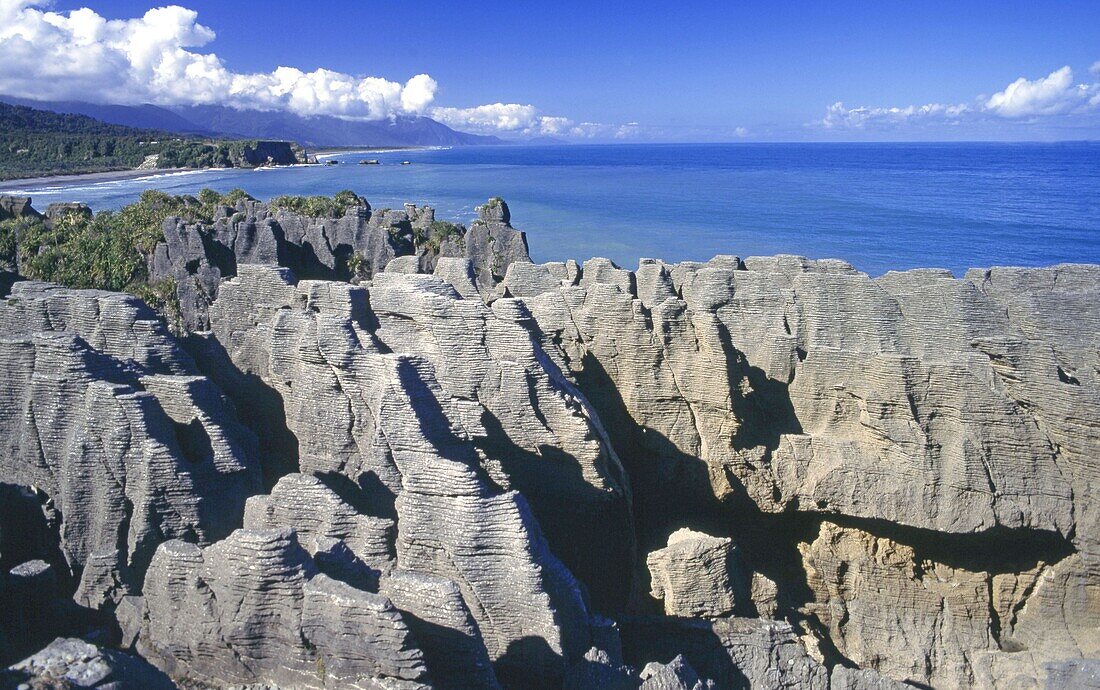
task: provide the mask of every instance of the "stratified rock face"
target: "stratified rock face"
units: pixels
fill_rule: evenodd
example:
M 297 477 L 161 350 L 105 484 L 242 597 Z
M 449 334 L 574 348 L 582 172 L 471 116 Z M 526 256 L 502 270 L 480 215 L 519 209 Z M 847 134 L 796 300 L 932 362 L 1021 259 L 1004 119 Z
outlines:
M 651 577 L 652 596 L 663 601 L 665 615 L 675 616 L 712 618 L 731 614 L 737 602 L 731 577 L 733 546 L 731 538 L 717 538 L 685 528 L 670 534 L 666 548 L 649 553 L 647 561 Z
M 184 330 L 203 330 L 209 327 L 207 310 L 216 297 L 221 280 L 236 275 L 238 264 L 259 264 L 285 266 L 301 278 L 332 279 L 369 278 L 383 272 L 393 260 L 400 258 L 406 272 L 431 271 L 442 257 L 469 258 L 480 284 L 487 291 L 501 279 L 511 262 L 530 262 L 525 235 L 509 225 L 507 207 L 502 200 L 490 200 L 469 232 L 462 225 L 446 224 L 442 237 L 435 228 L 434 211 L 428 207 L 373 211 L 365 201 L 348 209 L 342 218 L 315 218 L 254 201 L 241 200 L 236 206 L 221 208 L 213 224 L 193 223 L 171 216 L 163 225 L 164 242 L 158 244 L 149 260 L 151 282 L 175 281 Z
M 1002 311 L 970 283 L 931 273 L 889 274 L 875 281 L 838 262 L 809 262 L 787 257 L 746 261 L 747 271 L 720 257 L 707 264 L 642 263 L 636 275 L 599 260 L 588 261 L 578 284 L 524 298 L 549 342 L 560 342 L 560 353 L 579 378 L 606 376 L 632 421 L 646 432 L 631 440 L 655 472 L 701 497 L 746 495 L 763 510 L 796 508 L 855 515 L 948 532 L 974 532 L 998 526 L 1046 529 L 1069 535 L 1074 522 L 1071 480 L 1039 424 L 993 380 L 989 357 L 974 344 L 975 339 L 1014 334 Z M 935 302 L 937 321 L 915 311 Z
M 93 608 L 108 607 L 129 591 L 140 591 L 144 570 L 159 542 L 180 537 L 204 543 L 223 537 L 239 524 L 246 497 L 260 489 L 254 436 L 240 425 L 221 393 L 195 370 L 194 365 L 148 308 L 135 298 L 106 292 L 69 290 L 38 283 L 20 282 L 0 307 L 0 367 L 5 373 L 0 388 L 0 481 L 37 487 L 60 515 L 60 548 L 77 581 L 76 601 Z
M 768 690 L 791 688 L 828 689 L 829 685 L 828 669 L 808 655 L 789 624 L 761 619 L 727 618 L 711 621 L 654 617 L 625 619 L 622 623 L 623 649 L 627 662 L 637 666 L 681 657 L 703 683 L 711 680 L 716 688 L 748 688 Z
M 478 299 L 460 299 L 451 285 L 434 276 L 386 275 L 378 275 L 368 290 L 372 319 L 378 323 L 373 336 L 395 353 L 419 354 L 433 363 L 437 380 L 445 393 L 463 404 L 483 407 L 484 432 L 476 430 L 470 435 L 485 459 L 483 465 L 498 485 L 519 490 L 530 503 L 553 550 L 588 587 L 597 608 L 614 611 L 623 607 L 630 591 L 634 545 L 628 485 L 621 465 L 592 409 L 574 385 L 565 378 L 532 335 L 533 322 L 524 307 L 510 298 L 497 299 L 489 309 Z
M 248 500 L 245 512 L 244 527 L 250 529 L 261 529 L 291 527 L 297 531 L 299 542 L 311 553 L 316 553 L 328 538 L 342 540 L 357 558 L 374 567 L 389 571 L 394 561 L 395 524 L 391 519 L 362 514 L 342 499 L 314 475 L 291 474 L 282 477 L 269 495 L 254 496 Z
M 705 683 L 699 679 L 698 675 L 684 659 L 682 655 L 678 655 L 667 664 L 652 662 L 645 667 L 641 674 L 642 684 L 639 690 L 705 690 L 715 687 L 713 681 Z
M 645 543 L 688 513 L 721 503 L 769 512 L 794 511 L 853 517 L 869 532 L 901 525 L 901 539 L 973 534 L 971 544 L 1011 543 L 1007 530 L 1038 549 L 1043 586 L 1028 586 L 1037 574 L 1012 570 L 1003 553 L 951 569 L 943 578 L 958 590 L 979 588 L 995 576 L 1013 599 L 1008 618 L 994 631 L 980 597 L 969 601 L 961 631 L 940 635 L 941 598 L 921 595 L 912 602 L 913 616 L 938 632 L 917 638 L 885 631 L 870 612 L 860 625 L 863 649 L 893 648 L 894 659 L 930 659 L 923 671 L 883 667 L 900 678 L 950 678 L 950 682 L 999 683 L 1012 676 L 1007 650 L 1025 648 L 1039 661 L 1095 655 L 1100 625 L 1098 479 L 1100 448 L 1100 389 L 1096 334 L 1100 329 L 1100 266 L 1063 266 L 1040 270 L 994 269 L 959 280 L 942 271 L 910 271 L 871 279 L 839 261 L 814 262 L 794 257 L 749 258 L 718 257 L 707 263 L 667 264 L 644 259 L 637 272 L 624 271 L 604 260 L 587 261 L 578 278 L 555 287 L 545 274 L 515 265 L 501 285 L 527 305 L 544 335 L 543 344 L 594 403 L 630 476 Z M 904 590 L 888 589 L 868 597 L 863 577 L 860 604 L 888 611 Z M 1052 634 L 1031 636 L 1021 621 L 1029 619 Z M 988 662 L 961 650 L 990 651 Z
M 179 345 L 145 306 L 128 296 L 18 282 L 0 313 L 0 646 L 21 635 L 39 647 L 61 631 L 27 621 L 64 621 L 84 605 L 88 632 L 138 651 L 163 671 L 194 684 L 334 688 L 778 688 L 1019 687 L 1091 683 L 1100 641 L 1100 266 L 976 270 L 961 280 L 934 269 L 869 278 L 843 263 L 786 256 L 666 264 L 650 259 L 628 272 L 605 260 L 532 265 L 504 202 L 490 200 L 470 230 L 437 221 L 427 206 L 372 212 L 364 203 L 341 218 L 309 218 L 250 201 L 221 211 L 210 228 L 171 221 L 152 261 L 156 276 L 178 279 L 188 327 L 210 326 Z M 30 213 L 14 201 L 3 213 Z
M 506 203 L 501 198 L 492 198 L 484 205 L 477 207 L 478 218 L 463 238 L 463 253 L 458 255 L 468 257 L 475 267 L 479 283 L 488 286 L 494 285 L 504 277 L 510 265 L 515 262 L 524 263 L 530 262 L 526 238 L 524 234 L 512 228 L 510 224 L 510 212 Z M 446 256 L 456 255 L 444 250 L 441 255 Z
M 139 651 L 171 675 L 217 684 L 238 683 L 267 683 L 288 687 L 421 688 L 427 680 L 427 669 L 405 622 L 389 600 L 332 579 L 318 571 L 311 558 L 298 543 L 293 530 L 239 530 L 206 550 L 177 540 L 161 545 L 149 569 L 145 592 L 145 617 L 138 644 Z
M 368 289 L 337 283 L 306 281 L 296 284 L 287 270 L 242 264 L 238 277 L 223 284 L 210 313 L 214 332 L 238 368 L 267 382 L 283 398 L 287 425 L 299 440 L 300 471 L 334 481 L 359 509 L 375 516 L 397 518 L 396 562 L 401 568 L 455 581 L 500 673 L 517 675 L 534 683 L 554 683 L 570 659 L 579 658 L 589 646 L 587 612 L 575 579 L 549 549 L 529 505 L 520 492 L 504 489 L 508 474 L 493 469 L 490 459 L 481 455 L 475 440 L 489 435 L 482 421 L 487 412 L 476 398 L 476 381 L 465 382 L 459 369 L 440 375 L 429 357 L 395 352 L 364 326 L 381 318 L 368 307 Z M 413 288 L 427 280 L 452 303 L 461 303 L 452 289 L 434 277 L 384 273 L 386 281 L 408 281 Z M 470 385 L 465 398 L 449 393 L 447 386 Z M 528 349 L 534 347 L 525 331 L 517 329 Z M 586 451 L 603 458 L 598 445 L 588 445 Z M 568 414 L 579 415 L 584 409 L 574 404 Z M 455 306 L 457 320 L 468 313 Z M 426 339 L 422 349 L 431 352 L 432 343 Z
M 492 668 L 491 661 L 479 628 L 464 600 L 461 589 L 453 581 L 419 572 L 396 570 L 387 574 L 381 584 L 381 593 L 390 598 L 403 615 L 420 642 L 435 688 L 460 688 L 493 690 L 500 687 Z

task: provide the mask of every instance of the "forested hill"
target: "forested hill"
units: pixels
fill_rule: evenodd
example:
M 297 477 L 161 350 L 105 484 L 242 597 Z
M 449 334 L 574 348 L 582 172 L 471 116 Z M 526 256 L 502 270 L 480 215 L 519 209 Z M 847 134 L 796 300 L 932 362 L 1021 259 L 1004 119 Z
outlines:
M 208 139 L 105 123 L 88 116 L 58 113 L 0 102 L 0 179 L 133 169 L 141 167 L 165 168 L 251 167 L 267 164 L 287 164 L 306 161 L 305 154 L 296 145 L 286 142 Z

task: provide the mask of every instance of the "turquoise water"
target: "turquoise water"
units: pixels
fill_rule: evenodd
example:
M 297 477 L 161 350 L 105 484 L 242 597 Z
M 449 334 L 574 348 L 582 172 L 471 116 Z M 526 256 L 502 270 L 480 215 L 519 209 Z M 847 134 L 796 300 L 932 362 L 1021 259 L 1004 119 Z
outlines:
M 259 170 L 208 171 L 115 182 L 26 189 L 40 209 L 53 200 L 85 201 L 97 209 L 119 207 L 151 187 L 174 193 L 193 193 L 206 186 L 223 192 L 239 186 L 262 200 L 280 194 L 331 194 L 347 187 L 366 197 L 376 209 L 408 201 L 435 206 L 439 218 L 470 221 L 475 205 L 494 195 L 508 200 L 514 226 L 527 231 L 533 259 L 539 261 L 606 256 L 629 268 L 641 257 L 659 257 L 668 261 L 704 260 L 718 253 L 749 255 L 792 253 L 817 258 L 841 258 L 872 274 L 915 267 L 946 267 L 959 274 L 970 266 L 1041 265 L 1070 261 L 1100 263 L 1100 144 L 1066 144 L 781 144 L 482 147 L 338 155 L 341 165 Z M 379 158 L 381 166 L 356 165 L 363 158 Z

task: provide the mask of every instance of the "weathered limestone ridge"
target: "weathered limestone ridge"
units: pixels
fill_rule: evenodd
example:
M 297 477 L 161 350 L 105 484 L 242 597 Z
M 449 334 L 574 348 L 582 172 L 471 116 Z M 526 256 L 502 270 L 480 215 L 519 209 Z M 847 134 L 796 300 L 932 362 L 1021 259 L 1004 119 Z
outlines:
M 728 256 L 676 265 L 645 258 L 633 272 L 606 260 L 534 264 L 503 200 L 492 199 L 469 229 L 437 221 L 429 207 L 374 211 L 363 202 L 340 218 L 313 218 L 249 200 L 221 210 L 211 225 L 170 219 L 153 257 L 154 276 L 177 279 L 188 332 L 177 336 L 135 296 L 20 281 L 0 303 L 0 655 L 0 685 L 112 687 L 412 688 L 833 689 L 1090 687 L 1100 664 L 1100 266 L 973 270 L 960 279 L 937 269 L 869 276 L 838 260 Z M 4 214 L 31 213 L 29 201 L 0 202 Z

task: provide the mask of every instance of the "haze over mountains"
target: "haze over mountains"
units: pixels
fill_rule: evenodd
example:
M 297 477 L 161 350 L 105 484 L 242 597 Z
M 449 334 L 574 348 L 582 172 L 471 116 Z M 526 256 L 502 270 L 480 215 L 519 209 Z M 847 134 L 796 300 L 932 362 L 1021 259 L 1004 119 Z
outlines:
M 386 120 L 372 121 L 347 120 L 329 116 L 304 117 L 282 111 L 240 110 L 223 106 L 174 106 L 170 108 L 147 104 L 134 106 L 101 104 L 78 101 L 41 101 L 0 95 L 0 101 L 56 112 L 85 115 L 112 124 L 182 133 L 294 141 L 305 146 L 444 146 L 506 143 L 497 137 L 470 134 L 457 131 L 428 117 L 398 117 Z

